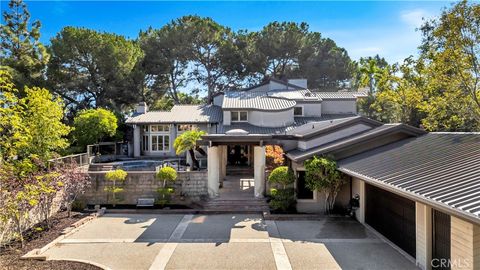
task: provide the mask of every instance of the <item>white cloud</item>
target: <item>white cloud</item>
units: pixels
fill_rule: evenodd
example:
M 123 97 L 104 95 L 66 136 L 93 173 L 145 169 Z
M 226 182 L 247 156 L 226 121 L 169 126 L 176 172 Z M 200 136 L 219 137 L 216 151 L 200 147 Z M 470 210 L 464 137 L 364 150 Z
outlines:
M 416 28 L 420 27 L 423 23 L 423 19 L 431 16 L 428 12 L 422 9 L 414 9 L 412 10 L 405 10 L 400 13 L 400 17 L 403 22 L 412 27 Z

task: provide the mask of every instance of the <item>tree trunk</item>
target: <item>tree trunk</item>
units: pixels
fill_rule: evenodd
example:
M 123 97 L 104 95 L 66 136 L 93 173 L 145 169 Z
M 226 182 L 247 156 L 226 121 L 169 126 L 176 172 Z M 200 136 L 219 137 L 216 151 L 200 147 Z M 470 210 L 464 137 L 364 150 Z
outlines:
M 199 152 L 201 155 L 206 156 L 207 156 L 207 154 L 202 148 L 197 146 L 195 150 Z
M 115 194 L 116 190 L 116 185 L 114 184 L 116 184 L 114 180 L 113 182 L 113 186 L 112 195 L 113 202 L 112 204 L 114 209 L 116 205 L 116 198 Z
M 191 170 L 194 170 L 195 168 L 199 168 L 199 163 L 195 156 L 194 150 L 190 148 L 189 153 L 192 160 L 192 164 L 190 166 Z

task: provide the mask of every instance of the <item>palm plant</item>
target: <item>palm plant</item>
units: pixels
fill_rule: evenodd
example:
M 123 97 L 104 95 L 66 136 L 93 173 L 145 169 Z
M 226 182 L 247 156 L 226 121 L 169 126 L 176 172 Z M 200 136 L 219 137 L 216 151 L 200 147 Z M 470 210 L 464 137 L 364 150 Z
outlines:
M 179 155 L 187 151 L 188 151 L 192 161 L 190 165 L 191 170 L 196 169 L 194 168 L 199 168 L 199 163 L 195 156 L 195 150 L 205 153 L 201 149 L 196 142 L 202 138 L 200 137 L 206 134 L 206 132 L 199 130 L 191 130 L 183 133 L 175 139 L 174 143 L 174 147 L 177 155 Z

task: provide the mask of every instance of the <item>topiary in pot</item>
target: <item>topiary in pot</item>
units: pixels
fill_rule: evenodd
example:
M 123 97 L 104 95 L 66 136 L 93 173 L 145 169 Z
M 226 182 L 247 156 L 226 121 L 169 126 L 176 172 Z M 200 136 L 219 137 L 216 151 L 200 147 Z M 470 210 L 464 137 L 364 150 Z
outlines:
M 104 188 L 105 191 L 112 193 L 112 204 L 115 208 L 117 200 L 116 197 L 116 193 L 123 192 L 123 188 L 117 186 L 117 182 L 123 182 L 125 181 L 127 176 L 127 172 L 121 169 L 115 169 L 117 170 L 107 172 L 105 175 L 105 179 L 112 182 L 112 185 Z
M 175 169 L 171 167 L 167 166 L 162 168 L 157 172 L 156 177 L 160 182 L 161 180 L 161 185 L 162 186 L 157 189 L 157 194 L 158 192 L 159 196 L 157 203 L 163 206 L 168 203 L 170 202 L 171 196 L 175 191 L 174 187 L 169 187 L 168 184 L 171 183 L 175 182 L 177 178 L 177 173 Z

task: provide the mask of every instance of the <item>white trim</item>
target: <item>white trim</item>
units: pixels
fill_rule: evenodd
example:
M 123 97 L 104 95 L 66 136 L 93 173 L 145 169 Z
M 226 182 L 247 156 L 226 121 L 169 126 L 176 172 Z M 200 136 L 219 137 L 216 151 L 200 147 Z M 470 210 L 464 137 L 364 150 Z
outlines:
M 352 171 L 341 167 L 338 170 L 348 175 L 355 177 L 364 181 L 369 184 L 373 185 L 401 196 L 409 199 L 416 202 L 420 202 L 430 206 L 435 209 L 439 210 L 456 217 L 475 224 L 480 225 L 480 219 L 479 217 L 467 212 L 462 212 L 457 208 L 447 205 L 443 204 L 439 202 L 422 196 L 416 195 L 392 185 L 384 183 L 383 181 L 372 178 Z
M 294 118 L 296 116 L 298 117 L 299 116 L 301 117 L 305 115 L 304 106 L 302 105 L 297 105 L 293 107 Z M 295 108 L 301 108 L 302 110 L 302 114 L 300 115 L 295 114 Z
M 230 121 L 233 122 L 248 122 L 248 111 L 240 110 L 236 111 L 230 111 Z M 245 120 L 240 120 L 240 116 L 242 112 L 246 113 L 247 119 Z M 233 120 L 232 114 L 236 113 L 238 117 L 238 120 Z
M 154 133 L 149 135 L 149 139 L 150 145 L 149 152 L 152 153 L 169 153 L 171 150 L 170 137 L 171 137 L 170 133 Z M 153 150 L 153 138 L 154 136 L 159 137 L 163 137 L 162 142 L 162 146 L 163 150 Z M 169 149 L 165 150 L 165 137 L 168 136 L 168 148 Z M 157 140 L 157 146 L 158 144 L 158 138 Z

